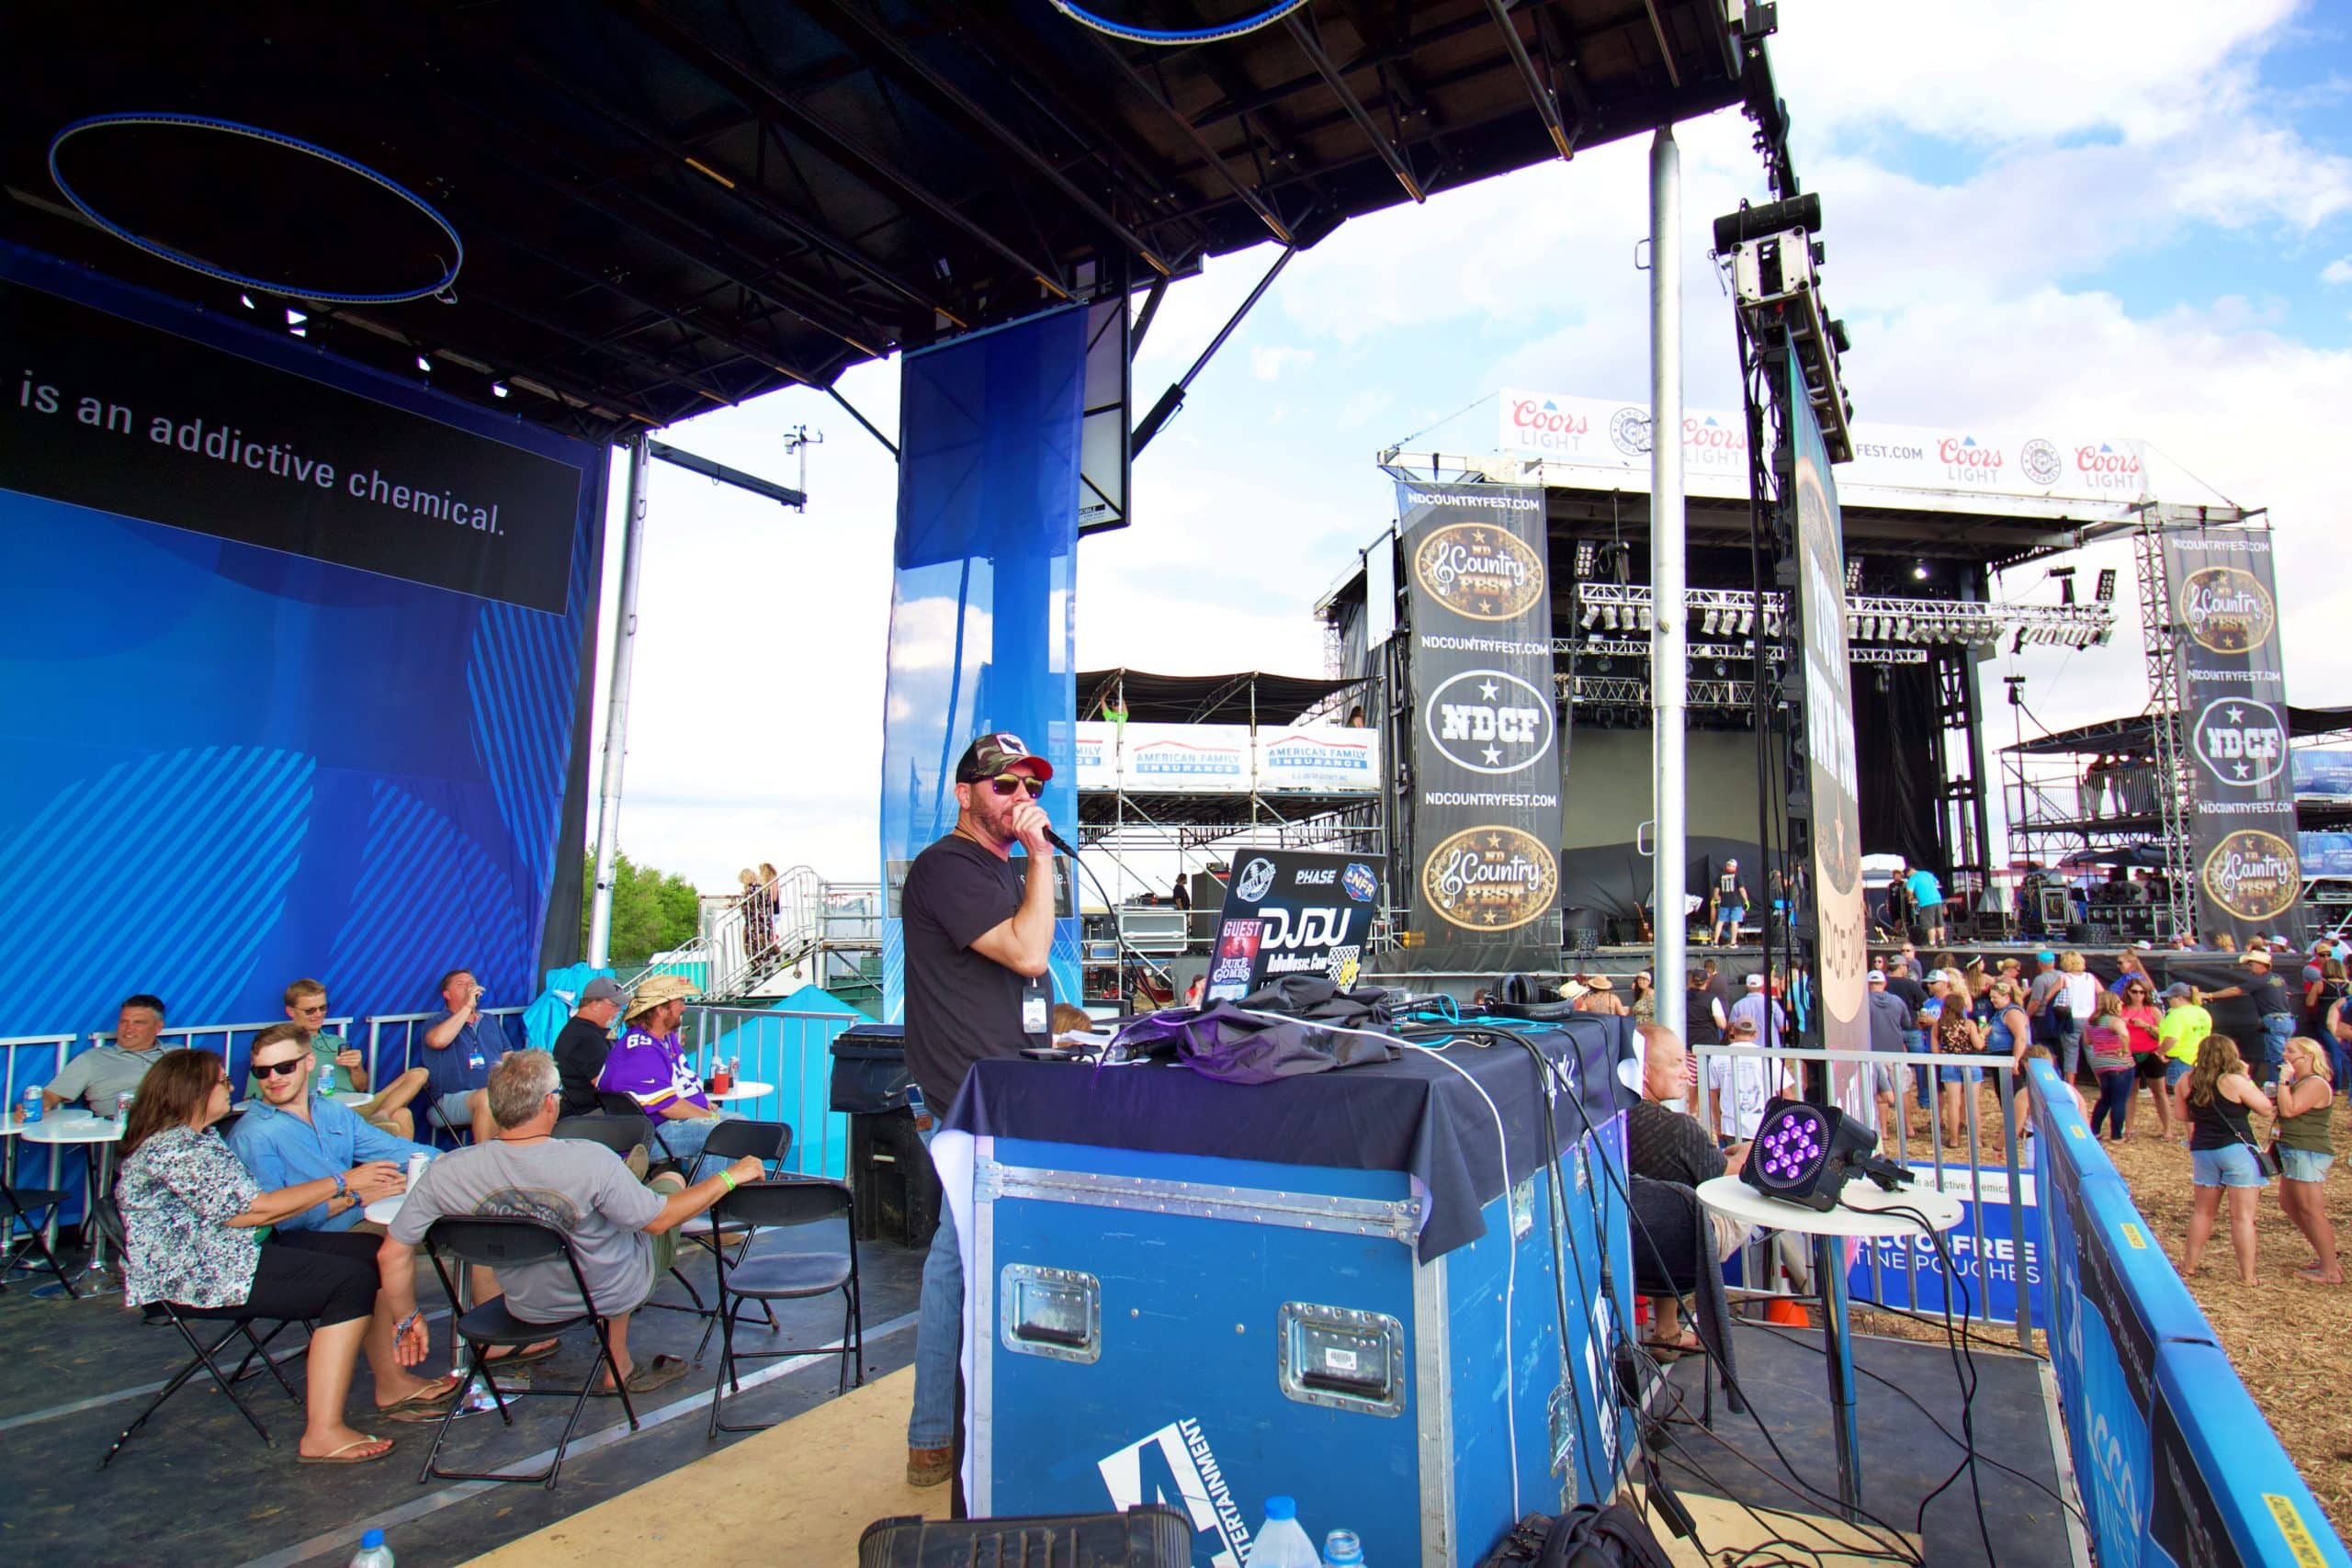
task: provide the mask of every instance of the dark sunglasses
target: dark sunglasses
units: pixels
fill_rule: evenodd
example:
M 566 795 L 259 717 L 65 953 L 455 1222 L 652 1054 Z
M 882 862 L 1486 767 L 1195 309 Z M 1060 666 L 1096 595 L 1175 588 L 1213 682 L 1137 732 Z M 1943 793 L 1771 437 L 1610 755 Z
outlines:
M 327 1005 L 323 1002 L 315 1005 L 301 1007 L 296 1010 L 305 1016 L 315 1014 L 323 1015 L 327 1010 Z
M 268 1065 L 254 1065 L 252 1069 L 255 1077 L 265 1079 L 274 1077 L 293 1074 L 306 1058 L 298 1057 Z
M 1042 796 L 1046 785 L 1045 782 L 1033 776 L 1006 774 L 994 777 L 989 781 L 991 789 L 998 796 L 1010 796 L 1017 790 L 1025 788 L 1030 798 L 1035 799 Z

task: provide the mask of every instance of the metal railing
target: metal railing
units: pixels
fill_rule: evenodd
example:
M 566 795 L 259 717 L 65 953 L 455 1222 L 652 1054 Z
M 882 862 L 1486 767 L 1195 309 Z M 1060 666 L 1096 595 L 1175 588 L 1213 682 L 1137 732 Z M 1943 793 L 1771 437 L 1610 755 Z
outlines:
M 1965 1319 L 1986 1326 L 2012 1326 L 2020 1348 L 2030 1348 L 2032 1328 L 2028 1250 L 2034 1230 L 2027 1218 L 2025 1170 L 2013 1106 L 2022 1084 L 2015 1060 L 2007 1055 L 1856 1052 L 1725 1044 L 1692 1046 L 1689 1055 L 1697 1066 L 1696 1114 L 1711 1133 L 1746 1137 L 1716 1096 L 1712 1063 L 1753 1064 L 1760 1057 L 1801 1080 L 1806 1063 L 1864 1065 L 1894 1068 L 1898 1093 L 1891 1128 L 1881 1122 L 1874 1079 L 1869 1086 L 1870 1123 L 1880 1134 L 1877 1152 L 1906 1168 L 1918 1167 L 1921 1183 L 1956 1197 L 1968 1207 L 1965 1225 L 1946 1242 L 1956 1264 L 1964 1249 L 1974 1261 L 1975 1283 L 1965 1287 Z M 1869 1247 L 1869 1301 L 1856 1292 L 1855 1302 L 1941 1316 L 1944 1300 L 1952 1301 L 1954 1320 L 1962 1318 L 1959 1282 L 1944 1282 L 1955 1294 L 1922 1299 L 1918 1274 L 1942 1267 L 1931 1240 L 1916 1236 L 1907 1254 L 1910 1268 L 1889 1270 L 1881 1247 Z M 1956 1148 L 1943 1142 L 1941 1122 L 1947 1070 L 1978 1069 L 1982 1080 L 1960 1083 L 1962 1135 Z M 1993 1316 L 1986 1283 L 1992 1267 L 2004 1261 L 2015 1269 L 2015 1321 L 2004 1325 Z M 2002 1133 L 2002 1160 L 1989 1167 L 1983 1161 L 1983 1083 L 1994 1085 Z M 1917 1073 L 1932 1073 L 1929 1133 L 1923 1140 L 1909 1136 L 1907 1105 L 1916 1104 Z M 1984 1210 L 2004 1197 L 2011 1213 L 2007 1238 L 1986 1238 Z M 1742 1280 L 1753 1290 L 1770 1254 L 1753 1241 L 1742 1252 Z M 1995 1180 L 2005 1175 L 2006 1181 L 1996 1194 Z M 2036 1265 L 2046 1283 L 2048 1269 Z
M 380 1063 L 388 1037 L 397 1037 L 399 1063 L 392 1070 L 395 1075 L 421 1063 L 423 1031 L 417 1026 L 435 1022 L 448 1015 L 441 1010 L 391 1015 L 368 1015 L 360 1021 L 367 1025 L 367 1040 L 363 1047 L 371 1084 L 381 1085 L 385 1080 Z M 526 1009 L 520 1006 L 480 1010 L 481 1019 L 503 1021 L 519 1017 Z M 519 1032 L 500 1021 L 498 1031 L 507 1040 L 507 1049 L 522 1049 L 526 1043 Z
M 773 1085 L 772 1092 L 757 1100 L 732 1101 L 728 1109 L 756 1120 L 783 1122 L 793 1127 L 793 1139 L 785 1165 L 797 1173 L 841 1178 L 847 1174 L 848 1117 L 830 1110 L 831 1043 L 846 1028 L 864 1021 L 858 1015 L 704 1004 L 688 1006 L 682 1040 L 689 1053 L 738 1057 L 741 1079 Z M 706 1060 L 701 1069 L 707 1079 L 710 1064 Z

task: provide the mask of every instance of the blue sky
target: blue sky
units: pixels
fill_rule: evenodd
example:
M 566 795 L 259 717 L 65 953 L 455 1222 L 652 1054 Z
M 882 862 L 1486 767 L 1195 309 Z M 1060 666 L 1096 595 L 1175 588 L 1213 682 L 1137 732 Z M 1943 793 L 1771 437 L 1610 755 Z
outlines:
M 2291 698 L 2352 704 L 2352 570 L 2346 570 L 2343 422 L 2352 413 L 2352 4 L 2247 0 L 2236 5 L 1984 0 L 1956 22 L 1865 0 L 1792 0 L 1772 47 L 1804 179 L 1824 200 L 1827 297 L 1853 331 L 1846 374 L 1860 418 L 1952 427 L 2095 429 L 2147 438 L 2172 461 L 2166 498 L 2210 500 L 2188 473 L 2277 520 Z M 1318 670 L 1321 642 L 1308 607 L 1394 515 L 1374 454 L 1508 385 L 1600 397 L 1646 397 L 1645 144 L 1620 143 L 1351 223 L 1298 258 L 1196 384 L 1185 411 L 1136 465 L 1136 526 L 1081 547 L 1078 594 L 1080 667 Z M 676 427 L 678 444 L 770 475 L 789 476 L 779 433 L 801 422 L 822 430 L 804 518 L 664 468 L 655 480 L 623 836 L 629 852 L 717 888 L 742 863 L 806 862 L 842 878 L 871 877 L 894 472 L 882 450 L 823 398 L 789 392 Z M 1730 113 L 1684 126 L 1687 377 L 1694 403 L 1736 401 L 1730 313 L 1706 250 L 1708 219 L 1763 192 L 1745 121 Z M 2036 711 L 2053 724 L 2136 709 L 2145 698 L 2135 635 L 2100 651 L 2031 651 L 1986 673 L 2025 672 Z M 1272 258 L 1263 250 L 1221 260 L 1171 291 L 1136 367 L 1139 404 L 1180 373 Z M 896 424 L 896 365 L 854 370 L 842 389 L 887 430 Z M 1414 444 L 1490 452 L 1496 414 L 1488 400 Z M 2048 594 L 2036 571 L 2012 575 L 2012 595 Z

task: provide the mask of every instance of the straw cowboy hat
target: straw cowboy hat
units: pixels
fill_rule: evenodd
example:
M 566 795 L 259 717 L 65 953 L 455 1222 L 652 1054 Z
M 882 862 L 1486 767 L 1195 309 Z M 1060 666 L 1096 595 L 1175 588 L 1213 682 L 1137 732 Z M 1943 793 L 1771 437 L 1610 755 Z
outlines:
M 682 976 L 663 974 L 650 976 L 639 982 L 628 1006 L 627 1016 L 632 1019 L 670 1001 L 698 995 L 698 988 Z

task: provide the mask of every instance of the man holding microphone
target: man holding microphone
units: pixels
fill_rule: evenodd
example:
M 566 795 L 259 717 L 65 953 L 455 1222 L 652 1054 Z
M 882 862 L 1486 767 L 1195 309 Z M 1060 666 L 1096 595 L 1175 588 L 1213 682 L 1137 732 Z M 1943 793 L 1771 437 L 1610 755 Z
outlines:
M 907 1070 L 935 1115 L 946 1115 L 974 1062 L 1011 1055 L 1048 1035 L 1053 998 L 1046 976 L 1054 931 L 1055 894 L 1048 817 L 1038 802 L 1053 768 L 1014 735 L 999 732 L 977 737 L 963 755 L 954 774 L 958 817 L 951 832 L 924 849 L 910 864 L 902 891 L 905 1050 Z M 950 1479 L 964 1307 L 963 1270 L 952 1213 L 944 1206 L 923 1271 L 915 1360 L 916 1381 L 909 1430 L 908 1483 L 929 1486 Z M 1011 857 L 1016 843 L 1026 853 L 1025 863 Z

